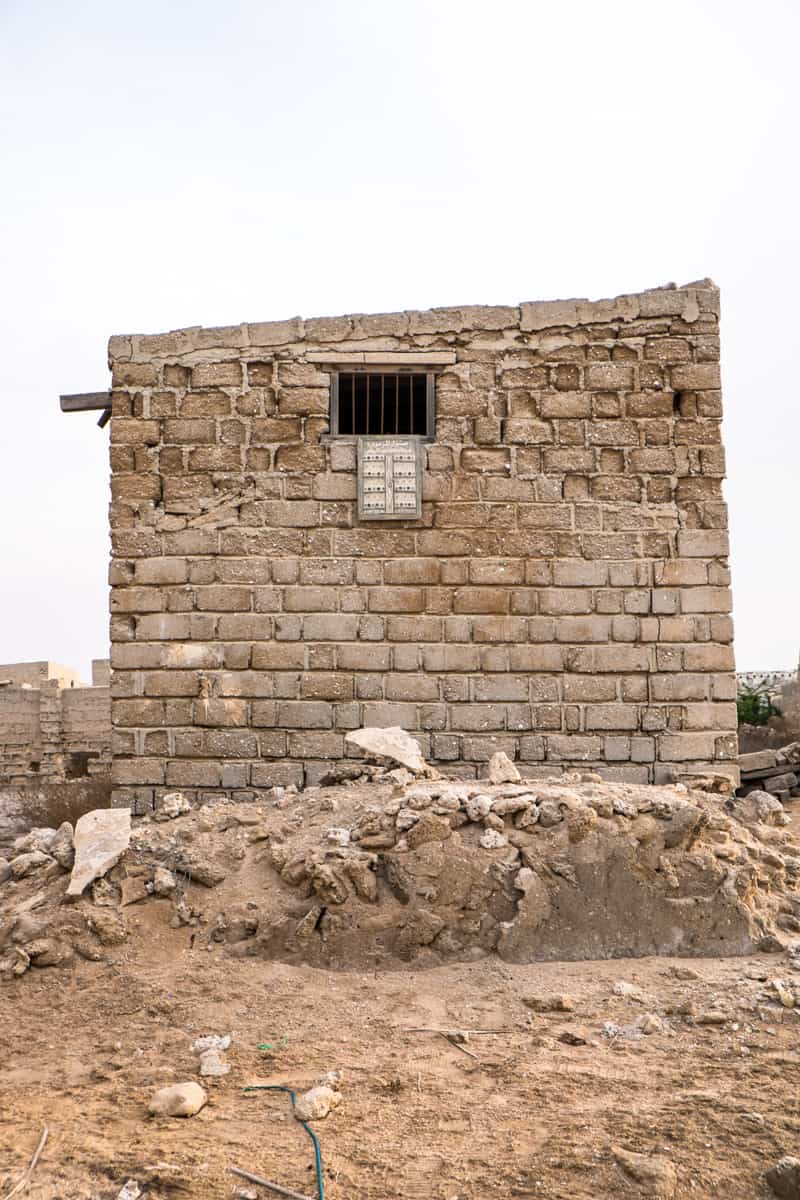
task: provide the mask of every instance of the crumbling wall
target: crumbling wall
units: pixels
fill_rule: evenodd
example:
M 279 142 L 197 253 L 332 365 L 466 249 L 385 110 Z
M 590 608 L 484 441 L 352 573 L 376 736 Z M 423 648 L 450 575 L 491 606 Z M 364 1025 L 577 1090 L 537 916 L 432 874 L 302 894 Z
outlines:
M 705 281 L 606 301 L 567 301 L 291 321 L 112 338 L 112 699 L 116 799 L 148 807 L 165 789 L 245 797 L 251 788 L 316 779 L 329 761 L 344 756 L 344 732 L 362 725 L 401 725 L 418 736 L 430 761 L 473 775 L 500 748 L 524 764 L 528 776 L 582 763 L 633 782 L 662 778 L 671 771 L 734 763 L 737 748 L 720 394 L 717 288 Z M 352 439 L 328 437 L 330 371 L 367 363 L 437 369 L 435 440 L 423 446 L 423 508 L 419 521 L 359 521 L 356 514 L 356 448 Z
M 79 676 L 68 668 L 57 668 L 56 675 L 45 673 L 52 664 L 17 664 L 0 668 L 0 677 L 9 678 L 14 674 L 24 682 L 24 686 L 0 686 L 0 785 L 19 787 L 30 784 L 34 786 L 87 776 L 109 774 L 110 768 L 111 731 L 109 687 L 74 687 L 69 681 Z M 29 680 L 39 680 L 39 686 L 34 686 Z
M 108 686 L 64 690 L 61 694 L 61 712 L 63 751 L 67 759 L 66 773 L 74 777 L 84 774 L 91 775 L 108 773 L 110 765 L 110 694 Z M 85 762 L 86 770 L 81 770 Z
M 0 783 L 11 783 L 22 782 L 33 772 L 32 763 L 39 762 L 41 757 L 40 692 L 34 688 L 0 687 Z
M 73 668 L 45 661 L 8 664 L 0 664 L 0 685 L 25 686 L 40 688 L 52 683 L 59 687 L 81 686 L 79 672 Z

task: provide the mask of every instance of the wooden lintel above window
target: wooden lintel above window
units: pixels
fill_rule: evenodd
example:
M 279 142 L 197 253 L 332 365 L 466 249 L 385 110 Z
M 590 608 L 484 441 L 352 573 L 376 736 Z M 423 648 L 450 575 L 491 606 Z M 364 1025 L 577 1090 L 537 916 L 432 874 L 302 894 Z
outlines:
M 419 352 L 385 351 L 372 350 L 357 352 L 336 352 L 320 351 L 309 352 L 304 356 L 307 362 L 344 366 L 372 365 L 387 366 L 412 366 L 426 368 L 449 365 L 456 362 L 456 351 L 437 351 Z

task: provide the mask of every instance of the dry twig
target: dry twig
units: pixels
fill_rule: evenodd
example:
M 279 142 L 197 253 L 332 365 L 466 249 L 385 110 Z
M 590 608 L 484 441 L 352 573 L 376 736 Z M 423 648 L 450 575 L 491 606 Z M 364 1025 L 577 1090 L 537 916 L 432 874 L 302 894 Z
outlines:
M 45 1125 L 39 1143 L 27 1168 L 18 1182 L 6 1196 L 4 1200 L 10 1200 L 26 1189 L 46 1144 L 50 1130 Z
M 234 1174 L 249 1181 L 255 1183 L 291 1200 L 312 1200 L 312 1198 L 283 1187 L 260 1176 L 232 1166 L 229 1171 Z

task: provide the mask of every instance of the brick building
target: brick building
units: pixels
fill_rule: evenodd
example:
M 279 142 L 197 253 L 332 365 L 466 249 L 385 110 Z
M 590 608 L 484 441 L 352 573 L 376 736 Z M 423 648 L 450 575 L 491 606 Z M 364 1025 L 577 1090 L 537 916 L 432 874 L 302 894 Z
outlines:
M 200 796 L 317 779 L 328 763 L 345 755 L 344 733 L 363 725 L 400 725 L 418 736 L 430 761 L 459 774 L 475 774 L 497 748 L 521 762 L 529 776 L 578 765 L 630 780 L 664 779 L 672 771 L 734 764 L 737 744 L 721 420 L 717 288 L 708 280 L 600 301 L 577 300 L 276 322 L 111 338 L 112 708 L 115 798 L 146 809 L 169 787 Z

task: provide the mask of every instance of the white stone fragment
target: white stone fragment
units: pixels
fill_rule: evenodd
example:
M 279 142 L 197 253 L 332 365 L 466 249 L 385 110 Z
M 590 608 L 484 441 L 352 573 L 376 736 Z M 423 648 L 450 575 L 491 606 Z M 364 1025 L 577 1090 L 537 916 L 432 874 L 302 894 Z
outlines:
M 514 764 L 505 752 L 499 751 L 491 756 L 488 765 L 488 779 L 493 784 L 499 784 L 520 781 L 521 777 L 520 773 Z
M 485 849 L 499 849 L 508 845 L 508 840 L 506 836 L 498 831 L 490 828 L 483 833 L 479 840 L 481 847 Z
M 480 822 L 488 815 L 492 808 L 492 799 L 487 795 L 481 795 L 479 794 L 471 797 L 465 801 L 464 808 L 470 821 L 475 822 Z
M 131 811 L 127 808 L 93 810 L 79 818 L 75 827 L 74 840 L 75 860 L 66 895 L 79 896 L 91 882 L 107 873 L 118 862 L 129 846 L 131 833 Z
M 429 769 L 422 755 L 419 743 L 400 727 L 377 728 L 369 727 L 349 732 L 345 736 L 345 742 L 363 750 L 368 757 L 390 760 L 406 768 L 416 775 L 425 775 Z
M 178 1117 L 186 1117 L 193 1116 L 203 1108 L 207 1101 L 207 1093 L 202 1086 L 193 1081 L 176 1084 L 161 1089 L 153 1095 L 149 1103 L 148 1110 L 151 1115 Z

